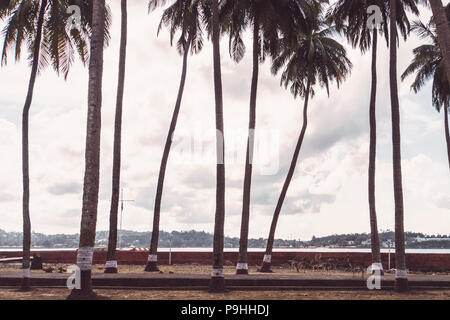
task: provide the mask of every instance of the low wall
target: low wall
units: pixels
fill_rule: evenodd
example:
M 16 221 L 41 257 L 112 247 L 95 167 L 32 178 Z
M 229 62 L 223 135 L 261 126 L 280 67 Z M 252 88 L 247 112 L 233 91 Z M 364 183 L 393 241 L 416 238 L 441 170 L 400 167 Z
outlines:
M 422 271 L 450 271 L 450 254 L 414 254 L 406 254 L 406 263 L 409 270 Z M 171 264 L 193 264 L 208 265 L 212 263 L 212 252 L 171 252 Z M 76 264 L 76 251 L 46 251 L 32 250 L 32 254 L 39 253 L 44 263 L 63 264 Z M 148 257 L 148 251 L 118 251 L 117 254 L 118 263 L 128 265 L 145 265 Z M 272 255 L 272 264 L 277 265 L 288 264 L 292 259 L 313 258 L 320 253 L 315 252 L 299 252 L 274 252 Z M 342 259 L 349 257 L 352 262 L 362 262 L 368 266 L 371 264 L 371 253 L 341 252 L 327 252 L 320 254 L 323 259 L 331 258 Z M 257 266 L 261 265 L 264 254 L 264 252 L 248 252 L 248 259 L 249 266 Z M 228 266 L 232 266 L 236 264 L 238 256 L 238 252 L 224 252 L 224 265 Z M 94 254 L 94 264 L 104 264 L 106 260 L 106 251 L 96 251 Z M 169 264 L 169 252 L 162 252 L 158 254 L 159 264 L 164 265 Z M 8 252 L 0 252 L 0 257 L 21 257 L 22 251 Z M 386 269 L 388 265 L 388 253 L 381 253 L 383 265 Z M 395 268 L 395 254 L 391 253 L 390 258 L 391 268 Z

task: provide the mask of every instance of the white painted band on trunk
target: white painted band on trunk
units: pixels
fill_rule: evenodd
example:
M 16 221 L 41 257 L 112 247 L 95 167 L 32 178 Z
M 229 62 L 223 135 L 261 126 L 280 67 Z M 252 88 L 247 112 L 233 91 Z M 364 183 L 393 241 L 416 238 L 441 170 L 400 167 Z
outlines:
M 107 261 L 105 265 L 105 268 L 113 268 L 117 269 L 118 266 L 117 261 L 113 260 L 111 261 Z
M 91 270 L 93 257 L 93 247 L 82 247 L 78 249 L 77 260 L 77 264 L 81 271 L 84 271 Z
M 395 276 L 396 279 L 407 279 L 407 270 L 404 270 L 396 269 Z
M 148 262 L 157 262 L 157 255 L 149 255 L 148 258 Z
M 23 277 L 24 278 L 28 278 L 32 277 L 30 275 L 30 268 L 26 268 L 28 269 L 22 269 Z
M 236 269 L 239 270 L 248 270 L 248 263 L 237 263 Z
M 213 269 L 211 276 L 214 277 L 224 277 L 223 269 Z
M 266 255 L 268 254 L 264 255 L 263 262 L 267 263 L 271 263 L 271 255 Z
M 382 271 L 383 269 L 382 263 L 372 263 L 371 268 L 372 271 L 377 270 Z

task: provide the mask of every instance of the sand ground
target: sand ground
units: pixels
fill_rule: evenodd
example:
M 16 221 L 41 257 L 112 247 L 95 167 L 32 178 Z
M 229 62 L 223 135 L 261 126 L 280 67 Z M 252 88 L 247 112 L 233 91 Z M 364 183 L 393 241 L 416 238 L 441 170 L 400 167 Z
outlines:
M 354 273 L 340 270 L 331 270 L 327 271 L 323 270 L 301 270 L 299 272 L 287 265 L 282 266 L 273 266 L 272 269 L 276 274 L 289 275 L 295 275 L 302 274 L 318 276 L 323 275 L 351 275 L 356 278 L 360 278 L 363 276 L 359 271 Z M 163 273 L 188 274 L 211 274 L 211 266 L 207 265 L 189 264 L 191 265 L 164 265 L 158 266 Z M 143 273 L 145 266 L 143 265 L 119 265 L 119 273 Z M 18 272 L 21 268 L 21 264 L 17 263 L 11 264 L 0 264 L 0 272 Z M 408 275 L 412 277 L 417 276 L 449 275 L 449 273 L 437 273 L 409 272 Z M 56 273 L 59 267 L 67 268 L 69 265 L 59 264 L 44 264 L 44 269 L 50 267 L 56 270 L 52 271 Z M 92 269 L 93 273 L 104 273 L 104 265 L 94 265 Z M 231 266 L 224 266 L 224 273 L 230 275 L 235 274 L 235 267 Z M 257 267 L 249 267 L 249 273 L 253 274 L 257 274 Z M 43 273 L 42 269 L 37 271 L 30 271 L 33 273 Z M 393 276 L 393 273 L 386 273 L 386 276 Z
M 371 291 L 367 290 L 353 291 L 295 290 L 265 291 L 233 291 L 223 294 L 212 294 L 206 291 L 192 290 L 187 291 L 173 290 L 154 290 L 102 289 L 95 292 L 108 299 L 121 300 L 218 300 L 386 300 L 450 300 L 450 290 L 409 291 L 406 295 L 388 291 Z M 69 293 L 68 289 L 52 289 L 36 288 L 29 292 L 21 292 L 16 289 L 0 288 L 0 300 L 56 300 L 65 299 Z M 176 265 L 164 266 L 160 266 L 162 273 L 189 274 L 210 274 L 212 267 L 203 265 Z M 321 271 L 303 270 L 299 273 L 311 275 L 318 277 L 322 275 L 350 275 L 360 278 L 361 274 L 342 271 Z M 145 266 L 123 265 L 119 267 L 119 273 L 142 273 Z M 20 272 L 21 264 L 0 264 L 0 272 Z M 288 266 L 282 267 L 273 267 L 275 274 L 292 275 L 299 274 Z M 94 273 L 103 273 L 103 265 L 96 265 L 92 268 Z M 224 274 L 235 274 L 235 267 L 224 267 Z M 53 267 L 51 268 L 66 267 L 68 265 L 44 265 L 44 268 Z M 256 268 L 250 268 L 250 274 L 256 274 Z M 410 274 L 411 277 L 424 275 L 424 273 Z M 31 271 L 35 273 L 43 273 L 43 271 Z M 387 273 L 387 277 L 393 276 Z M 434 274 L 428 274 L 431 278 Z
M 450 300 L 450 290 L 430 291 L 410 292 L 402 294 L 386 291 L 318 291 L 314 290 L 302 291 L 230 291 L 224 294 L 214 294 L 204 291 L 165 291 L 143 290 L 94 290 L 97 294 L 108 299 L 119 300 Z M 0 300 L 57 300 L 66 299 L 70 292 L 68 289 L 34 289 L 30 292 L 20 292 L 16 289 L 0 289 Z

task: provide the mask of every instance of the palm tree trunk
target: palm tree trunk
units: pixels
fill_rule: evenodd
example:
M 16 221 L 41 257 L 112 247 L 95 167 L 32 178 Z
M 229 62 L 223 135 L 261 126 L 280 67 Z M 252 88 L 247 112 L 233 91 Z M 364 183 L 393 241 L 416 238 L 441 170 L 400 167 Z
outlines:
M 177 122 L 182 100 L 185 84 L 187 72 L 187 63 L 191 42 L 191 37 L 189 37 L 184 50 L 182 71 L 178 94 L 171 122 L 169 129 L 161 162 L 158 180 L 156 196 L 155 200 L 152 236 L 148 261 L 144 271 L 151 272 L 155 272 L 159 271 L 157 260 L 157 253 L 159 237 L 160 215 L 161 203 L 166 169 L 172 143 L 173 134 L 176 128 Z
M 310 80 L 308 80 L 303 111 L 303 123 L 302 128 L 290 166 L 287 177 L 285 181 L 274 213 L 265 254 L 260 272 L 271 272 L 271 258 L 275 236 L 276 227 L 283 203 L 285 198 L 291 181 L 295 171 L 296 166 L 303 142 L 305 134 L 307 129 L 308 121 L 308 117 L 307 115 L 309 99 L 311 85 Z
M 93 17 L 89 71 L 88 102 L 87 128 L 85 158 L 85 168 L 82 212 L 80 236 L 79 248 L 77 254 L 77 264 L 81 272 L 81 288 L 72 290 L 69 299 L 93 299 L 97 297 L 92 290 L 91 270 L 95 240 L 98 203 L 100 159 L 101 110 L 102 96 L 103 56 L 104 36 L 105 14 L 105 0 L 93 0 Z
M 446 72 L 447 78 L 450 82 L 450 31 L 448 21 L 445 10 L 443 7 L 441 0 L 429 0 L 433 15 L 436 26 L 437 36 L 438 34 L 438 39 L 442 55 L 444 59 L 445 70 Z
M 259 66 L 259 54 L 260 50 L 259 41 L 259 22 L 256 17 L 254 21 L 253 42 L 253 71 L 251 89 L 250 100 L 249 133 L 247 147 L 246 161 L 244 181 L 243 200 L 242 219 L 241 223 L 240 242 L 238 262 L 236 270 L 236 274 L 248 274 L 248 261 L 247 256 L 249 227 L 250 207 L 251 190 L 252 170 L 255 133 L 256 115 L 257 90 L 258 86 Z
M 223 270 L 224 227 L 225 213 L 225 165 L 224 132 L 223 109 L 223 102 L 220 53 L 220 31 L 218 5 L 218 0 L 212 0 L 212 33 L 213 53 L 214 75 L 215 101 L 216 131 L 217 164 L 216 173 L 216 203 L 215 222 L 213 244 L 213 269 L 209 287 L 211 292 L 221 292 L 225 291 L 225 284 Z
M 113 168 L 111 205 L 110 212 L 109 238 L 108 245 L 107 260 L 104 273 L 118 273 L 116 252 L 117 242 L 117 225 L 120 190 L 121 151 L 122 110 L 124 91 L 125 73 L 126 57 L 127 35 L 127 0 L 121 0 L 121 12 L 122 16 L 121 25 L 121 33 L 120 52 L 119 65 L 118 86 L 116 104 L 115 124 L 114 135 Z
M 377 220 L 375 196 L 375 182 L 376 160 L 376 145 L 377 141 L 376 120 L 376 103 L 377 81 L 377 43 L 378 31 L 375 27 L 373 30 L 372 55 L 372 82 L 370 102 L 370 143 L 369 162 L 368 185 L 368 193 L 370 217 L 371 237 L 372 261 L 372 270 L 380 270 L 381 275 L 383 273 L 383 269 L 381 261 L 380 244 L 377 224 Z
M 449 170 L 450 168 L 450 133 L 448 116 L 449 112 L 450 112 L 448 103 L 446 103 L 444 110 L 444 117 L 445 125 L 444 123 L 446 139 L 447 148 L 447 152 L 449 165 Z
M 42 0 L 39 13 L 34 43 L 33 60 L 31 74 L 29 82 L 27 95 L 23 110 L 22 119 L 22 162 L 23 184 L 23 254 L 22 267 L 23 271 L 22 286 L 21 284 L 22 290 L 29 290 L 31 282 L 30 277 L 30 260 L 31 238 L 31 223 L 29 209 L 30 192 L 29 181 L 29 111 L 31 106 L 36 78 L 38 69 L 43 26 L 45 13 L 47 4 L 47 0 Z
M 390 84 L 391 102 L 392 124 L 393 161 L 393 175 L 394 189 L 395 211 L 395 250 L 396 268 L 395 287 L 397 291 L 406 291 L 408 287 L 405 256 L 404 216 L 402 179 L 401 158 L 401 141 L 400 118 L 400 110 L 397 83 L 397 28 L 396 24 L 397 4 L 397 0 L 390 0 L 390 31 L 391 35 L 390 42 Z

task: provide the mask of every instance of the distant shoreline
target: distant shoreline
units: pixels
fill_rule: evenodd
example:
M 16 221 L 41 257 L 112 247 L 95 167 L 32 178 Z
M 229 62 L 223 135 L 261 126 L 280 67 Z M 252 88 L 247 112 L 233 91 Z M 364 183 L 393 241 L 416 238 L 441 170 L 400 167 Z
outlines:
M 320 247 L 316 248 L 274 248 L 273 252 L 346 252 L 359 252 L 364 253 L 371 252 L 371 248 L 350 248 L 346 247 L 338 248 L 333 248 Z M 423 253 L 426 254 L 450 254 L 450 249 L 435 249 L 429 248 L 423 249 L 413 248 L 406 249 L 406 253 L 417 254 Z M 203 248 L 159 248 L 158 252 L 212 252 L 213 248 Z M 78 248 L 31 248 L 32 251 L 74 251 Z M 10 252 L 21 251 L 22 247 L 0 247 L 0 254 L 3 252 Z M 248 252 L 264 252 L 265 248 L 249 248 Z M 381 253 L 395 253 L 395 249 L 382 248 Z M 240 248 L 225 248 L 224 252 L 238 252 Z M 122 248 L 123 251 L 129 251 L 134 248 Z M 143 251 L 147 248 L 135 248 L 137 250 Z

